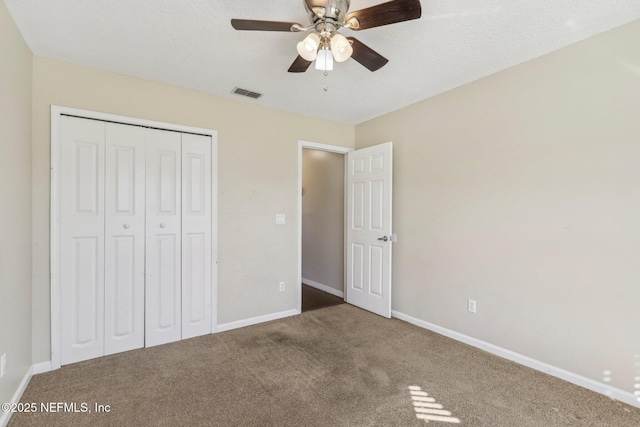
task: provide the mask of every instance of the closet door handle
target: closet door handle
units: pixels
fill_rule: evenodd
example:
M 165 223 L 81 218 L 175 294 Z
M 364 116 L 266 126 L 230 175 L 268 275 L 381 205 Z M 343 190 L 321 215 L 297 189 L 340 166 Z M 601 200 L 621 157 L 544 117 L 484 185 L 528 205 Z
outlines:
M 128 224 L 124 224 L 123 227 L 125 229 L 129 229 L 130 227 L 130 225 Z
M 166 224 L 165 223 L 161 223 L 160 226 L 160 228 L 165 228 L 166 226 Z

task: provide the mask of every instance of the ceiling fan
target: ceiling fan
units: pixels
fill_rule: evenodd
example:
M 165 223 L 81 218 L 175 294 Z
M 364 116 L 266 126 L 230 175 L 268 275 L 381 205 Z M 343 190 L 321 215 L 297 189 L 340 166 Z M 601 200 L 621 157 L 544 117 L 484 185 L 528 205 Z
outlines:
M 353 37 L 345 37 L 338 32 L 342 27 L 357 31 L 421 18 L 421 5 L 419 0 L 394 0 L 374 6 L 349 13 L 350 0 L 302 0 L 311 22 L 308 26 L 292 22 L 268 21 L 240 19 L 232 19 L 231 24 L 235 30 L 299 32 L 310 32 L 297 46 L 298 56 L 287 71 L 294 73 L 305 72 L 315 59 L 316 63 L 315 68 L 326 72 L 333 69 L 333 61 L 342 62 L 351 57 L 371 71 L 376 71 L 385 65 L 389 60 Z

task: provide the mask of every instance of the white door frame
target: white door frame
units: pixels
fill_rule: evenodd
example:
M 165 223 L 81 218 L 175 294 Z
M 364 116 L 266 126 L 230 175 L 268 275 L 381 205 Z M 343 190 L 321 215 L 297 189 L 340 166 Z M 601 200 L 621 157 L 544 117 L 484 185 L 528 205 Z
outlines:
M 59 248 L 60 242 L 60 156 L 61 134 L 61 116 L 67 115 L 84 118 L 173 131 L 198 134 L 211 137 L 212 145 L 212 213 L 212 267 L 212 333 L 217 332 L 217 176 L 217 131 L 215 130 L 135 118 L 66 107 L 51 105 L 51 162 L 50 205 L 51 214 L 50 221 L 50 281 L 51 333 L 51 370 L 60 368 L 61 364 L 60 352 L 61 348 L 60 314 L 60 289 L 59 274 L 60 252 Z
M 301 314 L 302 304 L 302 149 L 310 149 L 331 152 L 345 155 L 355 149 L 352 148 L 318 143 L 302 140 L 298 140 L 298 189 L 297 196 L 298 204 L 297 209 L 298 231 L 298 257 L 297 286 L 298 298 L 297 311 Z M 347 163 L 345 157 L 345 173 L 344 188 L 345 186 L 344 197 L 345 200 L 343 217 L 346 224 L 347 179 Z M 343 284 L 346 284 L 346 253 L 343 261 L 344 267 L 344 273 Z M 343 244 L 346 250 L 346 227 L 343 239 Z M 346 286 L 343 285 L 345 293 L 344 298 L 346 301 Z

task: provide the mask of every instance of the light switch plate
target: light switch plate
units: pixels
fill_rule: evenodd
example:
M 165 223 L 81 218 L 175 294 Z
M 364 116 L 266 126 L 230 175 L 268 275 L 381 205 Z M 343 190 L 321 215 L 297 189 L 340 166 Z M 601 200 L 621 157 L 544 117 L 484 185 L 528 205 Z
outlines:
M 276 214 L 275 221 L 277 225 L 282 225 L 286 224 L 286 219 L 285 214 Z

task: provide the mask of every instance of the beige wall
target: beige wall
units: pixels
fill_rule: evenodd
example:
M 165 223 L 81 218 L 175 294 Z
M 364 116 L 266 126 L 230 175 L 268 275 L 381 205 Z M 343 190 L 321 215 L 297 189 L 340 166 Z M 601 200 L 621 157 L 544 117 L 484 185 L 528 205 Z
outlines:
M 141 80 L 42 58 L 35 57 L 33 79 L 33 165 L 34 169 L 33 220 L 34 246 L 34 320 L 33 353 L 35 362 L 50 360 L 49 317 L 49 175 L 50 153 L 50 104 L 58 105 L 218 130 L 218 199 L 219 203 L 218 244 L 218 323 L 225 323 L 297 308 L 297 145 L 299 139 L 351 147 L 354 140 L 354 127 L 262 107 L 256 101 L 244 102 L 230 100 L 180 88 Z M 275 225 L 275 213 L 286 213 L 287 225 Z M 278 292 L 279 280 L 288 284 L 284 293 Z M 329 140 L 326 131 L 329 127 L 331 131 Z
M 342 154 L 316 150 L 302 149 L 302 183 L 303 187 L 302 208 L 302 277 L 343 292 L 344 288 L 344 174 L 345 156 Z
M 393 309 L 601 382 L 610 370 L 611 385 L 633 393 L 635 363 L 640 360 L 640 22 L 636 22 L 357 126 L 356 148 L 392 140 L 394 144 L 394 229 L 400 240 L 394 247 L 393 280 Z M 477 300 L 477 315 L 466 312 L 467 298 Z
M 0 381 L 0 402 L 10 401 L 19 384 L 31 365 L 31 136 L 31 72 L 32 56 L 5 7 L 4 3 L 0 2 L 0 280 L 0 354 L 7 353 L 7 373 Z M 5 414 L 0 411 L 0 419 Z

